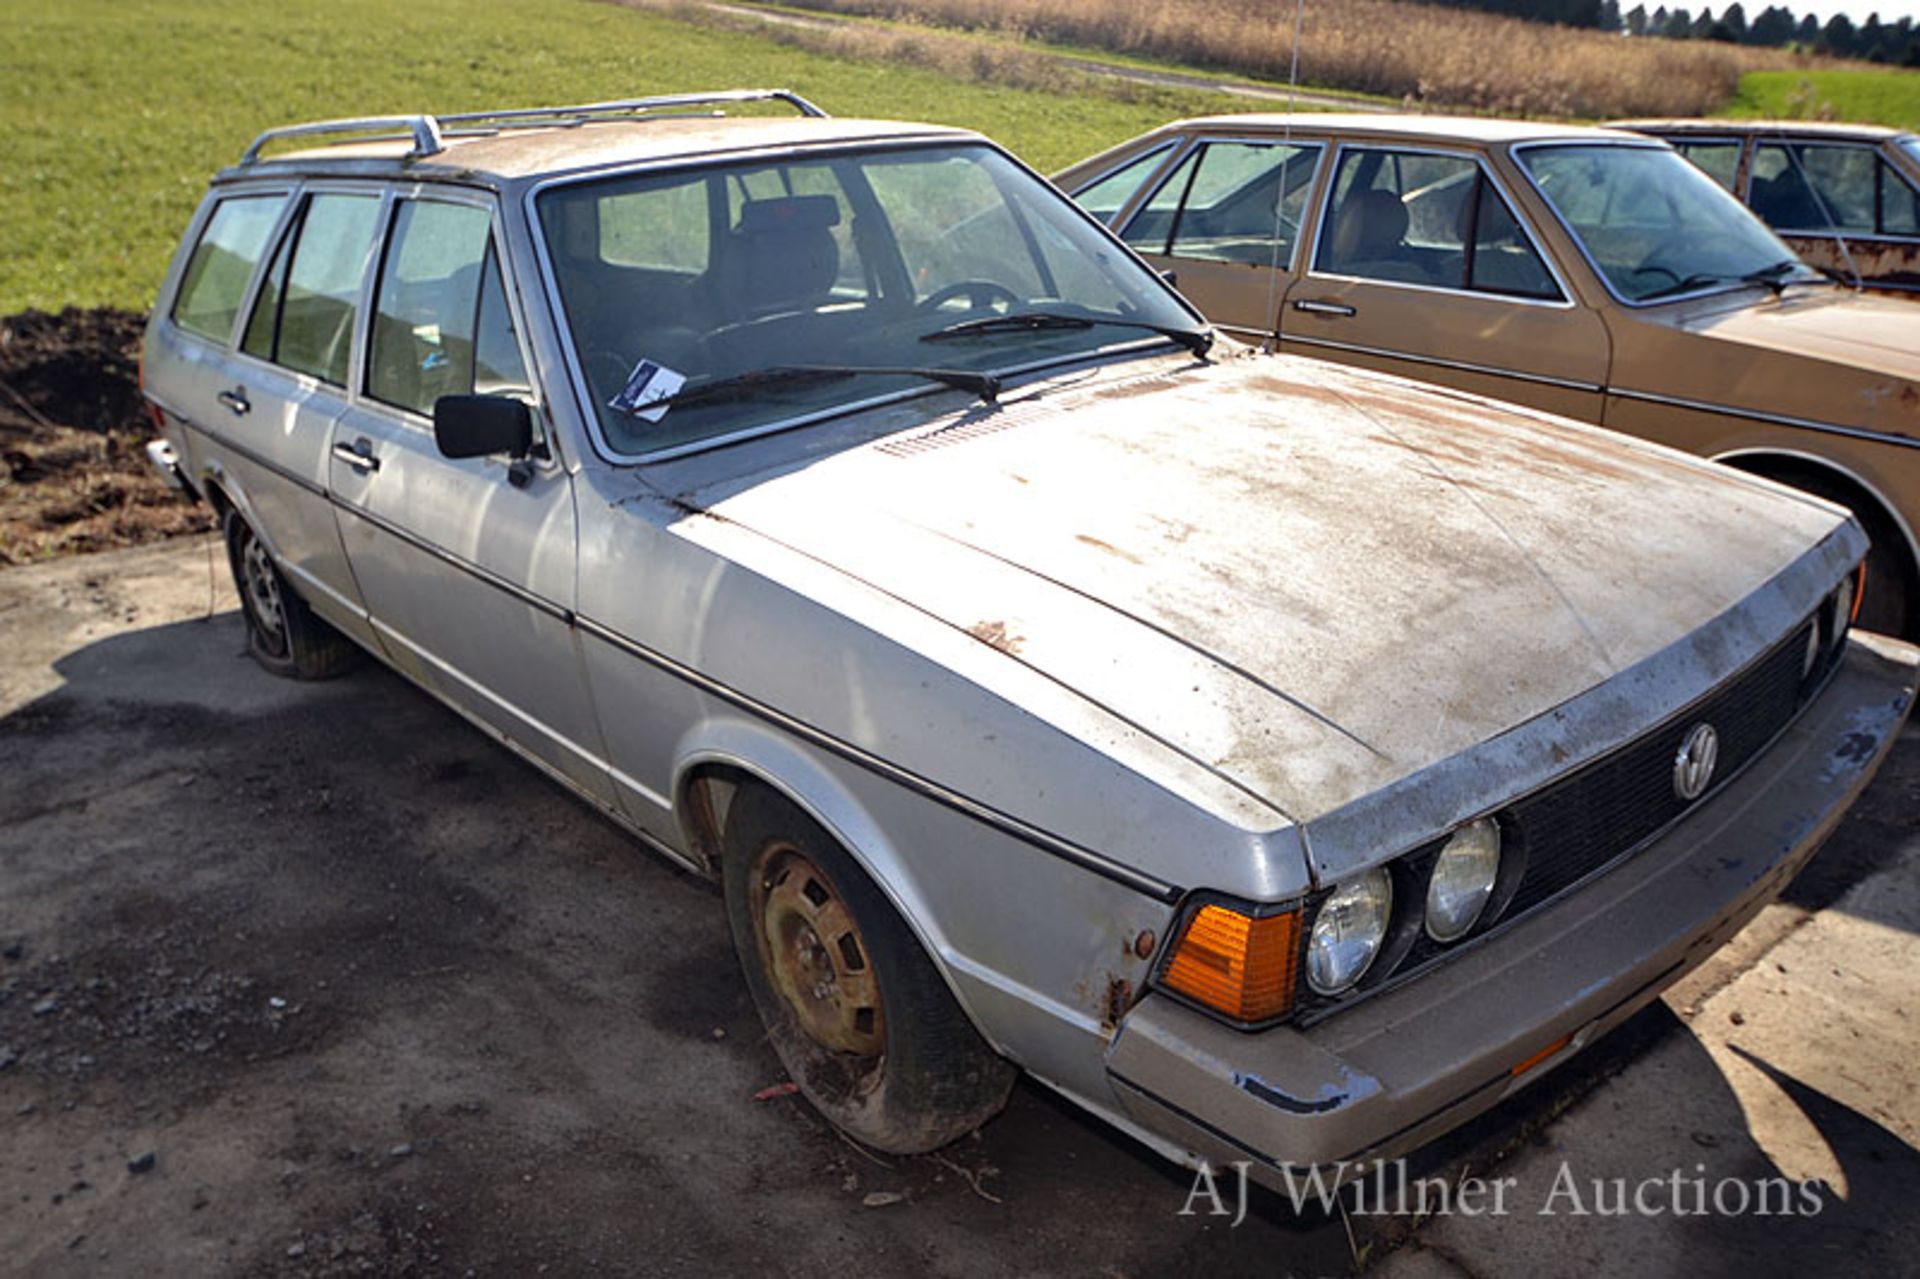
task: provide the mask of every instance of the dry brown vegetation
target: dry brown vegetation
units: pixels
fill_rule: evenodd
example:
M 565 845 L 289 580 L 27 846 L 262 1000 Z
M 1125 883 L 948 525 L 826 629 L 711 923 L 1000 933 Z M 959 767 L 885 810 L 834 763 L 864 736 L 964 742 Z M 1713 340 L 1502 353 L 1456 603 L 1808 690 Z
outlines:
M 1704 42 L 1631 39 L 1596 31 L 1561 28 L 1478 12 L 1387 0 L 1318 0 L 1305 6 L 1300 49 L 1301 83 L 1399 98 L 1413 105 L 1509 114 L 1597 118 L 1620 115 L 1709 114 L 1732 96 L 1742 72 L 1810 65 L 1785 52 Z M 1279 0 L 1168 0 L 1136 7 L 1111 0 L 788 0 L 799 7 L 1025 37 L 1279 80 L 1288 78 L 1292 53 L 1293 7 Z

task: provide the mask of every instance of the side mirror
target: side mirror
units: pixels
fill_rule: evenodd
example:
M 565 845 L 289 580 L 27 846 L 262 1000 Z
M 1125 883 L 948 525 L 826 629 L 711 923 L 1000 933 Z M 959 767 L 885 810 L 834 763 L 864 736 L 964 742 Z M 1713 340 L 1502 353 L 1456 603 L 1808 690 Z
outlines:
M 1158 273 L 1163 282 L 1171 288 L 1177 289 L 1177 272 L 1173 269 L 1161 269 Z
M 513 459 L 525 458 L 532 446 L 533 430 L 531 411 L 523 401 L 503 396 L 483 395 L 452 395 L 439 397 L 434 404 L 434 433 L 438 450 L 448 458 L 470 458 L 504 454 Z

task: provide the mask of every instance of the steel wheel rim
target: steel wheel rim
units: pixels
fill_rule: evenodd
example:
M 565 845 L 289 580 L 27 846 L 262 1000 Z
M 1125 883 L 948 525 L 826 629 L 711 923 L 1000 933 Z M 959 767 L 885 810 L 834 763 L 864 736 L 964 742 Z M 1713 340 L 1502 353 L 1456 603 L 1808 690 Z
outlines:
M 810 858 L 789 842 L 770 843 L 758 861 L 756 914 L 763 967 L 773 987 L 808 1040 L 831 1053 L 862 1059 L 877 1059 L 884 1053 L 885 1029 L 878 978 L 856 921 L 831 881 Z
M 277 650 L 284 651 L 286 646 L 286 622 L 284 606 L 277 573 L 263 545 L 258 538 L 248 536 L 242 556 L 243 579 L 249 607 L 260 629 L 274 644 Z

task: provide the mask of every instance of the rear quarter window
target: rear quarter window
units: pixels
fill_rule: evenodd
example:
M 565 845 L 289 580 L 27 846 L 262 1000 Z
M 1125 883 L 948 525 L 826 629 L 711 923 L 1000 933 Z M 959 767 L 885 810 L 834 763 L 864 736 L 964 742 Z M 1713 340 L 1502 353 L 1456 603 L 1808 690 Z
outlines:
M 236 197 L 221 200 L 207 221 L 187 263 L 171 314 L 173 321 L 182 328 L 215 341 L 228 341 L 247 287 L 285 203 L 284 193 Z

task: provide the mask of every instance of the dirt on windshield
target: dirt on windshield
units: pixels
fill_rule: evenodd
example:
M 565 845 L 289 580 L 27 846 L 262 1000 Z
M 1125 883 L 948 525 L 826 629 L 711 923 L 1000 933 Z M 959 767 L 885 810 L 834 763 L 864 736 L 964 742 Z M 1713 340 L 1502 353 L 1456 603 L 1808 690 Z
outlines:
M 211 511 L 167 487 L 147 464 L 143 445 L 155 433 L 138 396 L 138 362 L 144 317 L 121 310 L 68 308 L 56 314 L 32 310 L 0 319 L 0 565 L 23 563 L 68 553 L 134 545 L 212 527 Z

